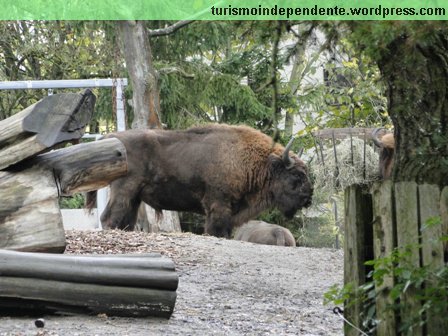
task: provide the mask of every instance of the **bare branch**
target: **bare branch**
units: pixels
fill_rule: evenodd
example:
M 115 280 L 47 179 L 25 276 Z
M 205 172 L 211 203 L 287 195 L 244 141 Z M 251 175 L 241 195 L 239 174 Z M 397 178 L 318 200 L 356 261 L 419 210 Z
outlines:
M 164 36 L 169 35 L 175 32 L 181 28 L 189 24 L 194 22 L 194 20 L 181 20 L 172 25 L 165 28 L 150 30 L 152 29 L 148 29 L 148 35 L 151 37 L 160 36 Z
M 196 78 L 194 74 L 187 73 L 183 70 L 180 68 L 174 66 L 172 67 L 167 67 L 159 69 L 159 73 L 167 74 L 174 73 L 176 72 L 181 74 L 182 76 L 186 78 L 192 79 Z

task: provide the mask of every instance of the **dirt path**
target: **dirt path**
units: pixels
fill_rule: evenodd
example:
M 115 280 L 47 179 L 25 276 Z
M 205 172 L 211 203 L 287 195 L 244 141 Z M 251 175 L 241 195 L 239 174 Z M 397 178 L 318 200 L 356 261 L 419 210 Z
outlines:
M 300 335 L 342 335 L 342 323 L 331 311 L 331 307 L 323 307 L 322 294 L 333 284 L 342 282 L 343 272 L 342 252 L 328 249 L 295 248 L 268 246 L 187 234 L 162 234 L 126 233 L 117 231 L 101 232 L 70 231 L 66 234 L 69 242 L 67 253 L 116 253 L 161 252 L 174 260 L 179 276 L 178 294 L 174 313 L 170 320 L 123 318 L 116 318 L 104 316 L 45 316 L 45 328 L 37 329 L 34 325 L 34 317 L 0 317 L 0 336 L 45 335 L 75 336 L 112 335 L 128 336 L 151 335 Z

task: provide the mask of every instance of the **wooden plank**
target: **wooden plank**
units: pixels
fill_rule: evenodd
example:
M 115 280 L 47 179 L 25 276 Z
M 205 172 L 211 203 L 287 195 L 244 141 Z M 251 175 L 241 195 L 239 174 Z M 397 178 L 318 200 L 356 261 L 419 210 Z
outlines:
M 417 190 L 417 184 L 414 182 L 399 182 L 395 184 L 395 204 L 396 212 L 397 234 L 397 242 L 399 247 L 412 252 L 402 263 L 400 266 L 404 266 L 408 265 L 412 268 L 416 268 L 420 267 L 420 259 L 419 250 L 414 248 L 419 242 L 419 224 Z M 411 316 L 416 316 L 421 308 L 421 302 L 415 298 L 415 290 L 408 288 L 405 294 L 402 295 L 401 300 L 403 307 L 400 314 L 402 323 L 406 323 Z M 422 328 L 417 326 L 412 329 L 409 335 L 422 335 Z M 414 246 L 413 250 L 406 248 L 409 246 Z
M 422 248 L 423 266 L 428 266 L 434 269 L 440 268 L 444 265 L 443 254 L 443 245 L 440 239 L 442 235 L 442 225 L 437 225 L 427 226 L 426 222 L 432 218 L 440 217 L 440 188 L 435 185 L 422 184 L 424 185 L 419 185 L 420 218 L 422 225 L 421 233 L 422 239 Z
M 344 199 L 345 203 L 345 213 L 344 230 L 345 234 L 344 253 L 344 285 L 353 284 L 355 287 L 359 281 L 359 272 L 357 269 L 358 265 L 357 258 L 358 260 L 358 255 L 355 242 L 357 238 L 356 223 L 356 193 L 354 187 L 351 186 L 345 189 L 345 195 Z M 346 306 L 344 309 L 344 317 L 356 326 L 359 326 L 360 322 L 359 315 L 360 317 L 360 308 L 358 304 L 350 307 Z M 345 323 L 344 325 L 344 335 L 348 336 L 357 335 L 356 331 Z
M 25 159 L 36 155 L 44 150 L 62 142 L 79 138 L 83 135 L 85 127 L 91 119 L 96 98 L 90 90 L 85 90 L 79 94 L 71 93 L 58 94 L 46 97 L 35 104 L 28 107 L 24 110 L 7 119 L 0 121 L 0 169 L 4 169 Z
M 137 288 L 125 286 L 114 286 L 47 280 L 39 279 L 1 276 L 0 281 L 0 307 L 5 308 L 9 311 L 25 307 L 29 309 L 63 313 L 76 313 L 97 314 L 104 313 L 111 316 L 132 316 L 136 317 L 151 316 L 169 318 L 173 312 L 176 298 L 176 291 L 160 290 L 148 288 Z
M 396 239 L 394 230 L 393 211 L 393 185 L 391 181 L 384 181 L 381 183 L 377 183 L 372 187 L 373 207 L 374 217 L 373 226 L 374 248 L 374 255 L 375 259 L 379 258 L 383 258 L 391 254 L 395 246 Z M 393 275 L 383 277 L 383 284 L 376 286 L 376 304 L 377 318 L 379 322 L 377 328 L 377 335 L 394 336 L 397 334 L 397 323 L 395 313 L 390 308 L 394 303 L 389 295 L 394 283 Z
M 440 188 L 436 185 L 423 184 L 419 186 L 420 214 L 420 220 L 422 224 L 421 235 L 423 265 L 435 272 L 441 269 L 444 265 L 443 244 L 441 240 L 442 232 L 442 225 L 437 225 L 427 226 L 427 221 L 433 218 L 440 218 Z M 428 335 L 439 335 L 441 330 L 448 330 L 448 321 L 445 314 L 442 314 L 434 309 L 428 309 L 426 329 Z M 434 286 L 437 282 L 435 275 L 425 282 L 425 288 L 428 289 Z
M 444 187 L 442 190 L 440 198 L 440 211 L 442 223 L 442 235 L 446 237 L 448 237 L 448 187 Z M 444 250 L 444 259 L 445 263 L 448 263 L 448 240 L 447 240 L 443 242 Z
M 345 189 L 345 233 L 344 256 L 344 284 L 353 284 L 356 288 L 366 282 L 366 270 L 365 261 L 373 259 L 372 244 L 373 246 L 371 225 L 372 219 L 372 203 L 370 195 L 364 193 L 361 186 L 353 185 Z M 345 307 L 344 312 L 344 317 L 356 326 L 361 329 L 361 314 L 362 310 L 361 303 L 349 307 Z M 344 328 L 345 335 L 358 335 L 358 331 L 353 328 L 349 325 L 345 323 Z

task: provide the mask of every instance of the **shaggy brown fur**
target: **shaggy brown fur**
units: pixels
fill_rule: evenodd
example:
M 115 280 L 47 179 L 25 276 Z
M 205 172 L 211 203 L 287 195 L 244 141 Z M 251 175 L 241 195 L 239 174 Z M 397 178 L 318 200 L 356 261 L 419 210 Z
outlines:
M 394 135 L 391 133 L 384 134 L 380 139 L 377 135 L 380 129 L 373 130 L 372 138 L 375 144 L 381 149 L 380 154 L 379 166 L 380 168 L 380 174 L 383 179 L 387 179 L 391 176 L 394 162 L 395 146 L 395 142 Z
M 297 210 L 311 203 L 312 189 L 304 163 L 294 154 L 290 153 L 291 166 L 281 158 L 285 147 L 274 143 L 270 137 L 256 130 L 245 126 L 209 125 L 181 131 L 151 130 L 133 130 L 112 134 L 107 137 L 115 137 L 122 141 L 126 148 L 128 160 L 128 175 L 111 183 L 111 194 L 109 202 L 101 217 L 104 227 L 133 230 L 135 224 L 138 205 L 143 201 L 157 210 L 191 211 L 206 214 L 206 224 L 205 231 L 211 235 L 229 237 L 232 228 L 250 220 L 267 208 L 276 207 L 288 217 L 293 216 Z
M 261 221 L 249 221 L 248 223 L 244 224 L 236 230 L 234 237 L 235 240 L 245 241 L 260 244 L 270 245 L 285 246 L 296 246 L 296 242 L 293 236 L 289 230 L 281 226 Z

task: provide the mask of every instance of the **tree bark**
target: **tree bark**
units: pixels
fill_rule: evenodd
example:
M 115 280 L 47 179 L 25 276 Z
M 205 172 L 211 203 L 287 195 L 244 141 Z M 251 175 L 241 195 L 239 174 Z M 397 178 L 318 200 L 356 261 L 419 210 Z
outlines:
M 396 181 L 413 181 L 444 186 L 448 185 L 448 96 L 447 92 L 448 84 L 448 36 L 442 32 L 432 34 L 430 39 L 422 41 L 415 37 L 404 34 L 394 39 L 382 53 L 379 62 L 379 66 L 388 86 L 389 112 L 395 127 L 396 150 L 393 177 Z
M 140 230 L 146 232 L 154 233 L 161 232 L 181 232 L 180 220 L 179 217 L 178 212 L 174 211 L 162 210 L 162 216 L 158 217 L 154 209 L 148 205 L 142 202 L 139 208 L 137 225 Z
M 179 23 L 169 27 L 165 30 L 160 30 L 148 32 L 143 21 L 119 21 L 118 28 L 121 39 L 122 54 L 124 55 L 133 90 L 133 95 L 132 102 L 134 113 L 132 128 L 148 129 L 149 128 L 161 128 L 159 87 L 158 82 L 159 76 L 153 64 L 151 47 L 150 46 L 150 34 L 156 36 L 170 34 L 193 21 L 179 21 Z M 149 207 L 142 204 L 139 212 L 137 224 L 145 231 L 154 232 L 165 231 L 171 224 L 173 220 L 167 221 L 168 218 L 172 218 L 179 223 L 178 213 L 170 212 L 170 216 L 166 216 L 160 220 L 154 215 L 154 211 L 148 213 L 144 210 Z
M 161 128 L 160 117 L 160 106 L 158 80 L 158 74 L 153 65 L 152 54 L 150 46 L 148 32 L 143 21 L 119 21 L 117 24 L 121 41 L 122 53 L 125 58 L 127 68 L 132 86 L 133 92 L 132 102 L 134 113 L 132 128 Z

